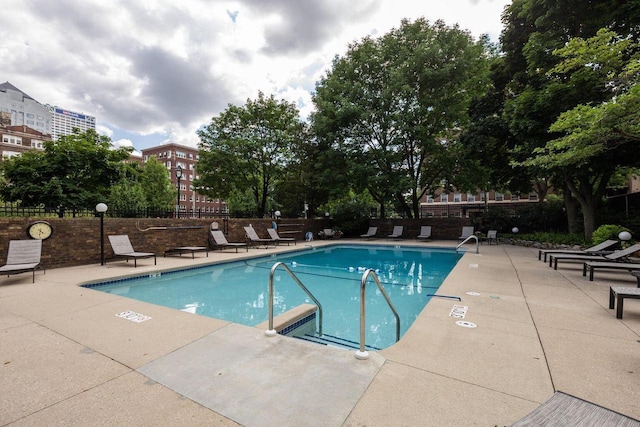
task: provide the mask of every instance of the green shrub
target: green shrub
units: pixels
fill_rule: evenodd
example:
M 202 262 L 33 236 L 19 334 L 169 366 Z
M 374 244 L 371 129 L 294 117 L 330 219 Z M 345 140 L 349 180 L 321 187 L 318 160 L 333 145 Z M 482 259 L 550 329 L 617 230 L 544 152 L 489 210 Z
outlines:
M 614 240 L 618 240 L 618 234 L 624 231 L 631 232 L 631 230 L 625 227 L 618 225 L 605 224 L 600 226 L 593 232 L 592 239 L 592 244 L 595 245 L 603 242 L 610 239 Z
M 519 234 L 515 238 L 524 240 L 544 243 L 562 245 L 570 245 L 587 246 L 587 243 L 582 235 L 563 233 L 558 233 L 536 232 L 537 233 Z

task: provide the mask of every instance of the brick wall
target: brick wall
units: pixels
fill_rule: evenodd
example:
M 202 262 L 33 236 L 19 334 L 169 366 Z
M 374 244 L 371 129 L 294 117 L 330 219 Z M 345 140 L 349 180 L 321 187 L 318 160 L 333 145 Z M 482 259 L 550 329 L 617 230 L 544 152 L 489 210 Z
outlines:
M 178 246 L 208 246 L 208 231 L 212 221 L 208 219 L 142 219 L 104 218 L 105 246 L 105 258 L 113 256 L 107 235 L 128 234 L 134 248 L 139 251 L 154 252 L 161 256 L 165 250 Z M 53 268 L 100 263 L 100 218 L 47 218 L 53 229 L 53 236 L 43 242 L 42 255 L 42 264 L 47 268 Z M 378 234 L 384 236 L 391 233 L 394 225 L 404 225 L 404 238 L 412 238 L 419 234 L 420 225 L 432 225 L 432 239 L 457 239 L 464 225 L 471 225 L 468 219 L 452 218 L 430 219 L 372 220 L 370 225 L 379 227 Z M 5 264 L 9 240 L 28 239 L 26 231 L 29 224 L 35 218 L 0 218 L 0 266 Z M 217 220 L 219 228 L 227 232 L 227 239 L 231 242 L 245 241 L 244 226 L 253 225 L 260 237 L 268 237 L 266 230 L 272 223 L 272 219 L 231 219 L 227 221 Z M 323 219 L 279 219 L 278 230 L 282 237 L 294 237 L 303 242 L 306 231 L 312 231 L 316 236 L 328 223 Z

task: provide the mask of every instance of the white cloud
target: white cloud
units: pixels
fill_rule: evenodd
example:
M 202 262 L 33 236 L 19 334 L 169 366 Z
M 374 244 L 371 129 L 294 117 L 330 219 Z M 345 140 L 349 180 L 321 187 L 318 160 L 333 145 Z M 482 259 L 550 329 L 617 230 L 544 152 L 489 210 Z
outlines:
M 185 0 L 178 2 L 166 0 L 112 1 L 39 0 L 11 2 L 0 0 L 3 12 L 0 16 L 0 62 L 4 65 L 0 80 L 8 81 L 40 101 L 96 116 L 100 133 L 116 139 L 126 138 L 139 148 L 166 140 L 192 146 L 197 144 L 196 130 L 231 104 L 241 105 L 248 99 L 255 99 L 259 90 L 296 103 L 304 118 L 311 112 L 310 93 L 335 56 L 343 54 L 350 43 L 372 34 L 380 35 L 399 25 L 402 18 L 415 19 L 421 17 L 434 21 L 440 19 L 451 25 L 457 22 L 476 36 L 488 32 L 495 41 L 501 29 L 500 14 L 509 0 L 450 0 L 446 2 L 402 0 L 332 0 L 299 2 L 287 0 L 231 0 L 227 1 Z

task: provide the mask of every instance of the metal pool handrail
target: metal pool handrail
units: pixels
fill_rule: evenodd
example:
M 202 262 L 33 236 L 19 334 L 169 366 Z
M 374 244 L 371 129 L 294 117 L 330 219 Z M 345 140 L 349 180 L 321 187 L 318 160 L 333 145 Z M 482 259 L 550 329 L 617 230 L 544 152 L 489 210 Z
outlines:
M 283 266 L 290 276 L 299 286 L 314 302 L 318 308 L 319 316 L 319 335 L 323 336 L 323 312 L 321 304 L 317 299 L 306 287 L 289 268 L 284 262 L 277 262 L 272 267 L 270 271 L 269 282 L 269 310 L 268 329 L 264 334 L 268 336 L 273 336 L 277 334 L 273 325 L 273 310 L 274 288 L 274 275 L 277 268 Z
M 371 269 L 367 269 L 363 274 L 361 281 L 360 292 L 360 349 L 356 353 L 356 358 L 361 359 L 368 359 L 368 353 L 365 349 L 365 290 L 368 276 L 371 275 L 378 288 L 381 292 L 387 302 L 395 317 L 396 321 L 396 343 L 400 338 L 400 321 L 399 316 L 390 299 L 375 272 Z
M 476 254 L 480 253 L 479 252 L 479 241 L 478 237 L 474 235 L 471 235 L 469 236 L 456 246 L 456 254 L 458 251 L 458 249 L 468 241 L 471 239 L 475 239 L 476 243 Z

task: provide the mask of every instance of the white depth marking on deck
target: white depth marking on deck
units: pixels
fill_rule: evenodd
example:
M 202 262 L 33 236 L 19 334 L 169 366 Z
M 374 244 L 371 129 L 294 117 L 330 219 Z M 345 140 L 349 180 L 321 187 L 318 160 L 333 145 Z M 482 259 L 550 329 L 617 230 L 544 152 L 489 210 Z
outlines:
M 458 305 L 454 305 L 449 315 L 451 317 L 457 318 L 460 319 L 464 319 L 466 315 L 468 308 L 468 306 Z
M 132 321 L 132 322 L 139 323 L 152 319 L 150 316 L 148 316 L 131 311 L 126 311 L 116 314 L 116 317 L 124 318 L 124 319 Z
M 469 267 L 472 268 L 477 268 L 480 266 L 477 264 L 470 264 Z
M 480 294 L 481 293 L 470 291 L 465 293 L 468 295 L 473 296 L 479 296 Z

